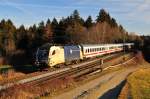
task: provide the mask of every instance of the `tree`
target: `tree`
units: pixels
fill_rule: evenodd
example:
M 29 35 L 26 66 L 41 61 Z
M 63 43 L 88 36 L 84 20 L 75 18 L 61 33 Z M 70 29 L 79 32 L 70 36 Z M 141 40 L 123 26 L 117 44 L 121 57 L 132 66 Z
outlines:
M 80 16 L 78 10 L 74 10 L 73 15 L 72 13 L 72 17 L 75 21 L 79 21 L 80 20 Z
M 38 26 L 37 31 L 37 38 L 36 36 L 37 40 L 38 43 L 37 43 L 39 46 L 43 44 L 44 42 L 44 38 L 45 26 L 43 21 L 41 21 Z
M 113 17 L 111 20 L 110 26 L 111 24 L 111 27 L 117 27 L 118 26 L 116 21 Z
M 59 21 L 59 24 L 56 29 L 58 30 L 55 32 L 55 35 L 54 38 L 55 36 L 54 41 L 56 43 L 64 44 L 68 42 L 68 36 L 66 34 L 66 28 L 67 28 L 69 24 L 69 20 L 66 18 L 67 19 L 63 18 Z
M 110 17 L 109 13 L 108 13 L 103 9 L 101 9 L 98 16 L 97 17 L 96 21 L 99 22 L 103 22 L 101 23 L 105 22 L 110 23 L 111 18 Z
M 2 30 L 0 30 L 0 56 L 5 54 L 4 50 L 5 52 L 4 44 L 4 39 L 5 41 L 4 36 L 4 34 Z
M 35 24 L 32 26 L 30 26 L 27 33 L 28 33 L 29 41 L 29 48 L 31 49 L 36 48 L 37 44 L 36 46 L 37 33 L 37 28 Z
M 55 19 L 57 18 L 53 18 L 51 25 L 52 25 L 53 32 L 56 32 L 54 30 L 56 29 L 58 25 L 58 21 Z
M 52 30 L 51 23 L 49 19 L 48 19 L 45 27 L 44 40 L 46 42 L 50 42 L 52 39 L 52 34 L 53 36 Z
M 17 37 L 16 35 L 17 41 L 17 48 L 20 49 L 27 50 L 28 48 L 28 42 L 29 44 L 28 40 L 29 40 L 26 29 L 25 29 L 24 25 L 21 25 L 17 31 Z
M 15 42 L 15 37 L 16 33 L 15 35 L 16 29 L 11 20 L 9 18 L 5 23 L 4 27 L 3 30 L 4 28 L 5 38 L 5 43 L 4 41 L 5 44 L 6 54 L 10 54 L 16 49 Z
M 86 30 L 81 24 L 77 23 L 76 23 L 72 26 L 68 26 L 68 29 L 67 27 L 66 32 L 70 39 L 70 42 L 69 43 L 77 44 L 81 43 L 85 40 L 85 36 L 84 33 L 85 35 L 85 30 Z
M 70 19 L 73 23 L 74 25 L 74 22 L 77 22 L 81 24 L 82 25 L 84 25 L 84 20 L 81 18 L 79 13 L 78 10 L 74 10 L 72 16 L 71 14 Z
M 85 22 L 85 27 L 88 27 L 86 28 L 92 27 L 93 23 L 92 21 L 92 17 L 90 15 Z

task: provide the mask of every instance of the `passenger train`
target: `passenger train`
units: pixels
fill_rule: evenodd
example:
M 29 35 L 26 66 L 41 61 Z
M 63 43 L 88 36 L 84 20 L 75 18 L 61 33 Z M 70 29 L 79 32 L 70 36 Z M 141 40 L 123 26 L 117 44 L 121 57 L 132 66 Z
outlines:
M 120 52 L 124 50 L 125 49 L 131 49 L 134 44 L 133 43 L 129 43 L 113 44 L 88 44 L 72 45 L 63 45 L 65 46 L 59 45 L 52 45 L 47 43 L 47 44 L 44 45 L 38 48 L 36 54 L 36 59 L 35 64 L 37 65 L 41 65 L 45 64 L 51 67 L 53 67 L 62 64 L 66 64 L 74 62 L 76 62 L 89 58 L 100 56 L 107 54 L 118 52 Z

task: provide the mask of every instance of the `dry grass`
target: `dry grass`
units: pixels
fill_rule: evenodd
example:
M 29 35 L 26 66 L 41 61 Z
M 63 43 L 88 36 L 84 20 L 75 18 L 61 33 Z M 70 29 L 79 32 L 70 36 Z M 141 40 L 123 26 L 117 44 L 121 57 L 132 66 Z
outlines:
M 131 95 L 133 99 L 149 99 L 150 97 L 150 68 L 146 69 L 141 69 L 138 71 L 134 73 L 127 78 L 127 80 L 131 89 L 130 88 L 131 92 Z
M 8 72 L 0 74 L 0 84 L 2 85 L 7 83 L 16 81 L 18 78 L 21 78 L 25 76 L 25 74 L 20 72 L 17 72 L 13 70 L 8 70 Z
M 126 83 L 120 93 L 118 99 L 128 99 L 129 95 L 129 85 L 130 84 Z
M 0 99 L 27 99 L 38 98 L 42 96 L 48 96 L 46 95 L 52 96 L 58 92 L 62 90 L 60 89 L 64 89 L 74 85 L 74 83 L 73 79 L 66 77 L 68 78 L 56 79 L 45 82 L 39 84 L 35 86 L 34 85 L 26 84 L 28 85 L 21 84 L 23 85 L 16 85 L 12 87 L 7 89 L 0 92 Z

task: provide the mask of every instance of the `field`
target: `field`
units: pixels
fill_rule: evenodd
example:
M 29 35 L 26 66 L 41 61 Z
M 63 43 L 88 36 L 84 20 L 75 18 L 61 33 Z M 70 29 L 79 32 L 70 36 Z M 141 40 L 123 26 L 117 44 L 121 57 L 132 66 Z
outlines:
M 150 68 L 146 69 L 141 69 L 134 73 L 128 77 L 127 81 L 129 84 L 130 91 L 131 93 L 131 97 L 134 99 L 149 99 L 150 97 Z

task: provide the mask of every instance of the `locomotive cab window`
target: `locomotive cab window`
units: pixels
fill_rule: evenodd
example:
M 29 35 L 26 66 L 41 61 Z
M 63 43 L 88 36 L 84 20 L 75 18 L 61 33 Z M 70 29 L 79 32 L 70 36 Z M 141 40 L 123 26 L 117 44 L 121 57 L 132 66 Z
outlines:
M 55 55 L 56 51 L 54 50 L 52 53 L 52 55 Z

